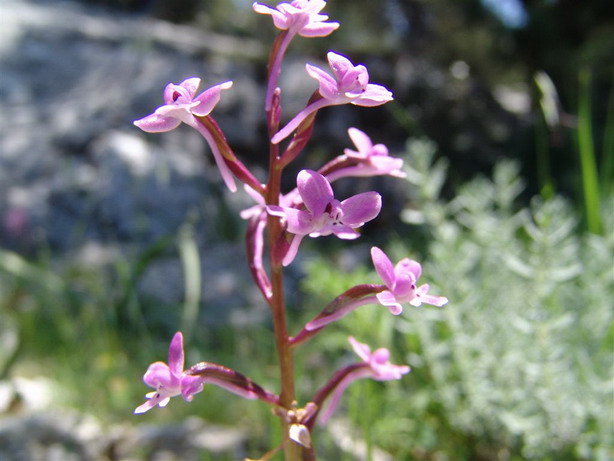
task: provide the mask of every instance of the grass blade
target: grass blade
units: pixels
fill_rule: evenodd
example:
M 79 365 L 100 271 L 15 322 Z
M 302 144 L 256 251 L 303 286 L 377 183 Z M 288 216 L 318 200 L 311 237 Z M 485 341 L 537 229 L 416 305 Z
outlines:
M 580 158 L 582 177 L 582 185 L 584 196 L 587 225 L 589 231 L 599 235 L 602 231 L 602 226 L 599 199 L 599 189 L 591 122 L 591 107 L 590 98 L 591 76 L 590 70 L 586 69 L 581 69 L 579 77 L 578 133 L 578 143 Z

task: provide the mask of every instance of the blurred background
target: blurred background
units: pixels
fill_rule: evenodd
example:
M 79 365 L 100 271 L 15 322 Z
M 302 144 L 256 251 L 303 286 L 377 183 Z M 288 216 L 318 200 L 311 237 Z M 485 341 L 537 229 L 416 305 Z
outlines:
M 444 309 L 408 306 L 398 318 L 375 306 L 365 307 L 332 326 L 297 352 L 298 392 L 304 402 L 338 367 L 353 361 L 346 336 L 392 351 L 392 362 L 411 364 L 412 372 L 398 383 L 359 382 L 349 389 L 334 420 L 314 435 L 324 460 L 614 460 L 614 331 L 612 324 L 614 280 L 614 3 L 607 0 L 330 0 L 325 11 L 342 27 L 328 38 L 296 39 L 290 47 L 281 79 L 285 119 L 300 110 L 317 85 L 304 71 L 305 61 L 322 66 L 330 48 L 368 66 L 372 81 L 392 89 L 396 101 L 378 108 L 334 107 L 319 112 L 312 143 L 289 171 L 285 188 L 291 188 L 299 168 L 316 168 L 352 145 L 346 128 L 356 126 L 405 161 L 408 178 L 373 178 L 334 183 L 338 197 L 376 188 L 384 197 L 383 213 L 352 243 L 324 237 L 304 243 L 297 261 L 287 270 L 290 331 L 296 332 L 330 300 L 354 284 L 378 281 L 368 256 L 371 245 L 381 246 L 396 260 L 408 256 L 423 262 L 423 280 L 451 301 Z M 210 386 L 189 405 L 177 398 L 165 409 L 132 416 L 148 389 L 140 380 L 150 362 L 165 359 L 173 332 L 184 331 L 188 365 L 205 359 L 231 367 L 276 391 L 276 358 L 268 310 L 251 281 L 244 259 L 244 223 L 237 214 L 252 203 L 242 191 L 231 195 L 223 185 L 209 151 L 198 134 L 185 127 L 161 135 L 145 134 L 131 124 L 161 104 L 164 85 L 194 76 L 203 78 L 203 88 L 231 79 L 234 83 L 213 114 L 239 157 L 264 181 L 267 156 L 263 104 L 268 48 L 276 33 L 269 17 L 253 14 L 249 0 L 0 0 L 0 460 L 232 460 L 257 457 L 278 441 L 277 424 L 265 405 L 238 399 Z

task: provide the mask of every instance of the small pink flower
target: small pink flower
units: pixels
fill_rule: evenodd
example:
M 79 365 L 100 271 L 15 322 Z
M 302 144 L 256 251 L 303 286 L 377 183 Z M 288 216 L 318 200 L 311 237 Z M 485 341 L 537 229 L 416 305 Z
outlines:
M 341 202 L 335 199 L 329 182 L 320 174 L 311 170 L 302 170 L 297 176 L 297 189 L 305 207 L 305 210 L 282 206 L 267 206 L 268 213 L 285 219 L 288 232 L 295 235 L 286 255 L 282 261 L 285 266 L 291 263 L 297 252 L 300 242 L 304 236 L 317 237 L 333 234 L 342 239 L 355 239 L 360 235 L 355 229 L 378 216 L 381 206 L 381 196 L 376 192 L 366 192 L 355 195 Z
M 184 365 L 183 337 L 181 332 L 177 332 L 170 343 L 168 359 L 168 365 L 163 362 L 156 362 L 151 364 L 143 377 L 143 382 L 157 391 L 146 394 L 147 401 L 134 410 L 134 414 L 140 414 L 145 412 L 157 405 L 162 408 L 167 405 L 171 398 L 180 395 L 188 402 L 193 399 L 193 395 L 203 390 L 203 379 L 197 376 L 188 375 L 183 369 Z
M 333 76 L 318 67 L 308 64 L 306 66 L 308 74 L 319 82 L 319 92 L 322 97 L 309 105 L 295 116 L 289 123 L 272 138 L 271 142 L 277 144 L 288 136 L 312 113 L 324 107 L 349 103 L 355 105 L 371 107 L 381 105 L 392 100 L 392 93 L 383 86 L 369 83 L 369 75 L 367 69 L 364 65 L 354 66 L 350 60 L 340 54 L 330 51 L 327 55 L 329 64 L 333 72 Z
M 146 132 L 152 133 L 165 132 L 175 129 L 183 122 L 195 129 L 204 137 L 211 149 L 223 179 L 229 189 L 234 192 L 236 188 L 233 176 L 225 162 L 212 134 L 195 118 L 208 116 L 219 101 L 221 96 L 221 91 L 232 87 L 233 82 L 229 81 L 216 85 L 195 96 L 197 89 L 201 82 L 200 78 L 189 78 L 177 85 L 171 83 L 166 86 L 164 92 L 164 105 L 159 107 L 151 114 L 141 119 L 134 121 L 134 125 Z
M 373 144 L 370 138 L 363 132 L 355 128 L 349 128 L 348 132 L 357 150 L 345 149 L 344 156 L 338 157 L 339 160 L 352 160 L 357 162 L 357 164 L 336 170 L 326 175 L 327 179 L 332 182 L 343 177 L 363 177 L 383 175 L 388 175 L 403 178 L 407 175 L 402 171 L 403 163 L 403 159 L 389 156 L 388 148 L 382 144 Z
M 341 397 L 347 387 L 353 382 L 360 379 L 370 378 L 379 381 L 399 380 L 404 375 L 410 372 L 410 367 L 403 365 L 395 365 L 389 362 L 390 354 L 389 349 L 383 348 L 378 348 L 373 353 L 368 345 L 356 341 L 353 337 L 349 337 L 349 341 L 353 348 L 355 353 L 362 359 L 361 363 L 351 365 L 347 367 L 347 371 L 336 386 L 331 396 L 330 403 L 322 415 L 321 420 L 323 424 L 329 419 L 337 407 Z
M 304 37 L 323 37 L 328 35 L 339 27 L 339 23 L 335 22 L 327 22 L 328 16 L 320 13 L 322 9 L 326 6 L 326 0 L 295 0 L 289 3 L 287 2 L 281 2 L 274 9 L 268 6 L 257 2 L 253 3 L 252 7 L 255 12 L 261 14 L 267 14 L 271 15 L 274 23 L 277 28 L 281 30 L 287 30 L 292 34 L 298 34 Z
M 371 374 L 371 378 L 377 381 L 385 381 L 401 379 L 402 375 L 409 373 L 411 367 L 403 365 L 402 366 L 391 364 L 389 360 L 390 354 L 389 350 L 385 348 L 378 348 L 372 354 L 370 347 L 366 344 L 360 343 L 352 337 L 348 337 L 349 341 L 353 348 L 355 353 L 362 359 L 364 363 L 369 365 L 369 369 Z
M 341 295 L 328 305 L 324 309 L 319 315 L 305 325 L 304 331 L 299 334 L 308 334 L 344 317 L 358 308 L 370 304 L 380 304 L 388 308 L 393 315 L 400 315 L 403 309 L 401 303 L 406 302 L 418 307 L 423 303 L 434 305 L 439 307 L 445 305 L 448 301 L 446 297 L 428 295 L 429 285 L 424 284 L 416 288 L 416 283 L 421 274 L 421 264 L 408 258 L 402 259 L 395 267 L 384 252 L 375 246 L 371 250 L 372 258 L 376 271 L 384 282 L 386 290 L 382 285 L 373 285 L 376 289 L 373 295 L 369 290 L 363 291 L 359 285 Z M 360 289 L 355 295 L 350 295 L 350 291 Z
M 371 254 L 374 266 L 378 274 L 388 289 L 381 292 L 376 295 L 380 303 L 389 309 L 392 314 L 397 315 L 402 312 L 402 308 L 401 303 L 407 302 L 414 306 L 419 306 L 423 303 L 434 305 L 440 307 L 446 304 L 449 300 L 445 297 L 428 295 L 429 285 L 425 283 L 417 288 L 416 284 L 421 274 L 421 264 L 408 258 L 404 258 L 393 267 L 393 264 L 383 251 L 376 247 L 371 248 Z

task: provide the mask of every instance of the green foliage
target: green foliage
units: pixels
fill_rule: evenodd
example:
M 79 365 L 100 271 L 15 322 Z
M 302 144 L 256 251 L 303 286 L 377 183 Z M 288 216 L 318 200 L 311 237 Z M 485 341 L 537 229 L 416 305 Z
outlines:
M 347 318 L 337 328 L 373 344 L 396 347 L 397 355 L 404 355 L 414 371 L 397 386 L 382 386 L 372 397 L 378 399 L 382 418 L 372 413 L 371 437 L 400 459 L 426 459 L 439 453 L 451 459 L 497 459 L 500 455 L 520 459 L 610 459 L 614 455 L 612 410 L 614 367 L 611 359 L 614 336 L 611 302 L 614 291 L 614 216 L 603 213 L 605 235 L 580 234 L 575 210 L 559 196 L 547 201 L 535 197 L 530 206 L 517 211 L 515 203 L 523 188 L 516 165 L 507 161 L 496 166 L 492 179 L 478 178 L 465 185 L 450 202 L 439 199 L 447 164 L 443 161 L 433 162 L 434 147 L 425 141 L 415 141 L 408 143 L 412 205 L 417 208 L 404 213 L 405 220 L 421 224 L 430 235 L 423 277 L 435 293 L 447 296 L 451 302 L 444 308 L 407 308 L 400 318 L 393 318 L 377 307 L 364 307 Z M 338 280 L 351 280 L 351 274 L 335 276 L 316 263 L 311 272 L 324 271 L 316 292 L 328 292 L 326 285 L 337 288 Z M 416 254 L 412 241 L 396 242 L 393 254 Z

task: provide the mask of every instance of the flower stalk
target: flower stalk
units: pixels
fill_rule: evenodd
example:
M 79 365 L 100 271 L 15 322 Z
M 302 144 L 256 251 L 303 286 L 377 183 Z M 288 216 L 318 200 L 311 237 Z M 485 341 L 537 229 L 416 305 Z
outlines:
M 364 305 L 382 305 L 394 315 L 402 313 L 402 304 L 443 306 L 447 298 L 428 294 L 429 285 L 416 286 L 421 273 L 421 264 L 406 257 L 394 265 L 383 251 L 374 246 L 370 251 L 375 270 L 383 283 L 365 283 L 349 288 L 332 300 L 294 336 L 289 336 L 284 284 L 284 268 L 294 262 L 303 239 L 333 235 L 346 241 L 360 238 L 359 228 L 377 218 L 382 206 L 382 196 L 375 191 L 362 192 L 342 200 L 336 198 L 331 184 L 341 178 L 383 176 L 404 177 L 403 160 L 390 156 L 385 145 L 373 143 L 367 134 L 353 127 L 347 131 L 356 149 L 347 149 L 316 170 L 301 169 L 296 178 L 296 188 L 286 193 L 281 190 L 283 173 L 305 150 L 312 135 L 317 112 L 325 107 L 347 104 L 368 107 L 378 106 L 392 100 L 392 93 L 383 86 L 370 83 L 367 69 L 363 64 L 355 65 L 343 55 L 331 51 L 326 55 L 333 75 L 313 65 L 306 64 L 306 72 L 319 83 L 302 110 L 280 129 L 282 108 L 279 80 L 286 51 L 294 37 L 325 37 L 340 26 L 321 13 L 326 4 L 326 0 L 294 0 L 279 3 L 275 8 L 259 3 L 252 4 L 255 13 L 270 15 L 279 32 L 269 53 L 265 114 L 269 140 L 268 150 L 269 162 L 267 179 L 263 184 L 234 153 L 220 127 L 211 115 L 223 92 L 232 88 L 232 82 L 224 82 L 197 94 L 201 80 L 195 77 L 167 85 L 163 94 L 165 103 L 151 114 L 133 123 L 144 131 L 154 133 L 169 131 L 183 124 L 197 130 L 209 146 L 225 185 L 233 192 L 238 190 L 236 180 L 256 203 L 239 214 L 247 222 L 245 239 L 247 263 L 254 282 L 270 309 L 279 369 L 279 394 L 274 394 L 244 375 L 226 366 L 204 361 L 185 369 L 182 332 L 174 334 L 169 347 L 168 363 L 156 362 L 150 365 L 143 378 L 144 383 L 154 389 L 134 413 L 144 413 L 156 406 L 165 407 L 173 397 L 180 396 L 189 402 L 208 385 L 215 385 L 248 400 L 259 400 L 273 407 L 273 413 L 281 420 L 282 444 L 261 456 L 260 461 L 270 460 L 282 449 L 286 461 L 316 461 L 316 453 L 313 438 L 316 420 L 325 423 L 337 408 L 345 389 L 356 380 L 368 378 L 380 381 L 399 379 L 409 371 L 409 366 L 390 364 L 390 352 L 385 347 L 374 350 L 350 337 L 350 343 L 361 361 L 340 368 L 302 408 L 297 401 L 294 365 L 296 349 L 327 327 Z M 279 146 L 287 137 L 289 141 L 283 150 Z

